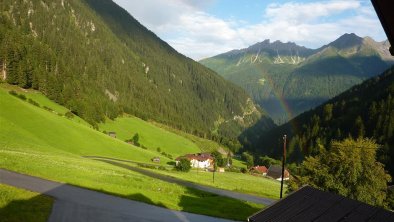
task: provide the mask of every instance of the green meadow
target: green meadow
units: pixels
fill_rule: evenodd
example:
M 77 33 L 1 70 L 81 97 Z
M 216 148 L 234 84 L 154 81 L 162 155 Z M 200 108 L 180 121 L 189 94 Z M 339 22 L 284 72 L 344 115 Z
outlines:
M 38 107 L 9 94 L 5 87 L 0 87 L 0 124 L 1 128 L 0 139 L 0 167 L 14 171 L 104 192 L 168 208 L 213 216 L 239 220 L 243 220 L 248 216 L 259 210 L 264 206 L 219 196 L 151 178 L 134 172 L 104 163 L 80 157 L 86 155 L 91 155 L 123 159 L 148 163 L 152 157 L 157 156 L 157 151 L 136 147 L 117 139 L 112 138 L 83 124 L 81 124 L 42 108 Z M 161 164 L 165 164 L 169 159 L 162 157 Z M 24 92 L 28 94 L 34 92 Z
M 106 122 L 99 125 L 100 131 L 104 131 L 109 132 L 111 131 L 116 132 L 118 138 L 123 141 L 130 139 L 138 132 L 139 138 L 139 143 L 144 146 L 149 150 L 153 152 L 157 152 L 158 148 L 163 152 L 170 154 L 175 158 L 181 155 L 189 153 L 197 153 L 201 151 L 197 145 L 188 139 L 174 133 L 161 128 L 150 123 L 142 120 L 138 118 L 130 116 L 123 117 L 119 117 L 114 120 L 107 120 Z
M 48 220 L 52 207 L 53 199 L 49 197 L 32 192 L 21 189 L 15 188 L 11 186 L 0 184 L 0 221 L 5 222 L 14 222 L 18 221 L 29 222 L 44 222 Z
M 156 155 L 156 153 L 136 147 L 116 139 L 112 138 L 85 125 L 74 122 L 63 116 L 60 116 L 54 113 L 33 105 L 11 95 L 5 89 L 0 89 L 0 122 L 1 127 L 0 140 L 0 147 L 4 149 L 21 148 L 28 150 L 44 151 L 54 153 L 69 153 L 80 156 L 89 155 L 97 155 L 101 156 L 126 159 L 141 162 L 150 162 L 150 159 Z M 163 158 L 167 161 L 170 159 Z
M 147 169 L 155 172 L 161 174 L 191 182 L 205 185 L 217 188 L 243 193 L 274 199 L 279 199 L 280 187 L 280 183 L 279 181 L 261 176 L 256 176 L 248 174 L 239 173 L 231 172 L 226 172 L 222 173 L 216 172 L 215 173 L 213 182 L 213 173 L 205 171 L 201 169 L 193 168 L 191 171 L 186 173 L 173 170 L 167 170 Z M 137 164 L 132 163 L 128 163 L 122 162 L 122 163 L 134 166 Z M 285 186 L 284 193 L 286 192 L 286 184 Z

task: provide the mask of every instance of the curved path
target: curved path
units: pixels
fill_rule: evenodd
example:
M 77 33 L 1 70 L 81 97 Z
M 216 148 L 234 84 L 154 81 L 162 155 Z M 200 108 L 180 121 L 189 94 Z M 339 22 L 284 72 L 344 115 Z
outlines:
M 69 185 L 51 181 L 31 176 L 25 175 L 2 169 L 0 169 L 0 183 L 6 184 L 44 194 L 55 198 L 56 199 L 48 222 L 105 222 L 109 221 L 114 222 L 123 222 L 127 221 L 140 222 L 156 222 L 160 221 L 183 222 L 231 222 L 228 220 L 167 209 L 139 202 L 118 197 Z
M 236 192 L 232 191 L 215 188 L 198 184 L 180 179 L 164 175 L 147 170 L 141 168 L 128 165 L 119 162 L 118 161 L 135 163 L 136 162 L 122 160 L 118 159 L 109 158 L 94 156 L 86 156 L 86 158 L 90 158 L 96 160 L 108 163 L 117 166 L 134 171 L 138 172 L 145 175 L 168 182 L 173 183 L 192 188 L 208 192 L 237 199 L 265 205 L 270 205 L 277 201 L 267 198 L 246 194 Z

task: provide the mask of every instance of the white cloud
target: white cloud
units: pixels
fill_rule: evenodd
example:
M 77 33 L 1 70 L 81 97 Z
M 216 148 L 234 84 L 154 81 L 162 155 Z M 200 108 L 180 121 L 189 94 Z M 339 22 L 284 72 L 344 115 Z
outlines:
M 130 0 L 114 0 L 127 10 L 142 23 L 180 52 L 194 59 L 199 59 L 211 56 L 234 49 L 246 47 L 266 39 L 297 42 L 295 43 L 315 48 L 334 40 L 342 34 L 353 32 L 361 36 L 370 36 L 381 41 L 386 38 L 375 13 L 370 3 L 361 0 L 321 1 L 302 3 L 269 4 L 263 13 L 263 20 L 259 23 L 253 24 L 233 18 L 229 21 L 207 13 L 204 9 L 216 0 L 146 0 L 142 1 Z

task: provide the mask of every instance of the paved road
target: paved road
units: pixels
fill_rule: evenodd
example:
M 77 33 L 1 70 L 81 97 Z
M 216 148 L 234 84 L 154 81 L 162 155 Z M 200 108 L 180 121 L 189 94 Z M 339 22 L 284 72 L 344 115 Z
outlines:
M 0 183 L 6 184 L 44 194 L 55 198 L 56 200 L 48 222 L 105 222 L 109 221 L 114 222 L 123 222 L 127 221 L 140 222 L 156 222 L 160 221 L 179 222 L 231 222 L 228 220 L 167 209 L 143 203 L 109 195 L 85 189 L 70 185 L 54 182 L 39 178 L 21 174 L 2 169 L 0 169 Z
M 273 204 L 276 200 L 251 195 L 215 188 L 198 184 L 187 181 L 172 177 L 160 174 L 147 170 L 137 167 L 135 167 L 118 162 L 123 160 L 100 157 L 90 157 L 90 158 L 111 164 L 117 166 L 127 169 L 132 170 L 151 177 L 162 180 L 167 182 L 174 183 L 184 186 L 208 192 L 214 193 L 219 195 L 247 201 L 260 204 L 269 205 Z M 128 160 L 124 162 L 129 162 Z M 253 184 L 250 185 L 253 186 Z

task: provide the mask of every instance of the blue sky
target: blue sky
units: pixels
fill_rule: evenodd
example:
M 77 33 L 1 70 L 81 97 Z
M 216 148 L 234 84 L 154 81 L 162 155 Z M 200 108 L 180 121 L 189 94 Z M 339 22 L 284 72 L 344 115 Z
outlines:
M 317 48 L 334 40 L 344 33 L 355 33 L 362 37 L 369 36 L 378 41 L 384 41 L 386 37 L 373 8 L 369 0 L 306 0 L 290 1 L 280 0 L 276 1 L 262 0 L 145 0 L 141 1 L 135 0 L 114 0 L 145 26 L 177 50 L 183 54 L 197 60 L 235 49 L 244 48 L 267 39 L 286 42 L 290 41 L 311 48 Z

